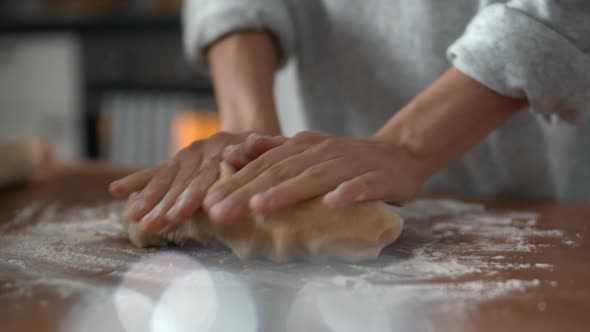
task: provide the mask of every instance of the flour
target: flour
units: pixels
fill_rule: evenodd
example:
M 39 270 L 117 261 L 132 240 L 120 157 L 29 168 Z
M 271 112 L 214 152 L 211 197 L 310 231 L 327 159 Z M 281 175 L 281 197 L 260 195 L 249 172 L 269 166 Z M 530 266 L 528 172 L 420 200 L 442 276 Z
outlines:
M 467 203 L 453 200 L 437 199 L 424 199 L 415 201 L 408 205 L 402 208 L 392 208 L 402 214 L 405 218 L 425 220 L 435 217 L 461 215 L 466 213 L 481 212 L 485 210 L 484 206 L 480 204 Z
M 132 275 L 134 280 L 156 281 L 166 285 L 170 268 L 177 268 L 171 260 L 164 261 L 156 259 L 164 253 L 188 257 L 201 268 L 215 274 L 226 273 L 240 279 L 260 294 L 278 288 L 297 291 L 305 287 L 354 290 L 357 295 L 381 293 L 386 297 L 405 295 L 431 302 L 452 298 L 462 301 L 483 301 L 512 292 L 524 292 L 539 285 L 557 286 L 557 282 L 549 280 L 507 278 L 494 278 L 504 271 L 551 271 L 553 266 L 545 262 L 522 263 L 514 260 L 515 255 L 537 252 L 548 246 L 557 245 L 577 246 L 580 236 L 572 236 L 560 229 L 542 229 L 538 227 L 536 214 L 511 211 L 487 211 L 480 205 L 444 200 L 421 200 L 397 211 L 406 219 L 406 228 L 398 243 L 385 249 L 378 259 L 362 264 L 319 263 L 315 264 L 294 263 L 279 265 L 259 260 L 242 262 L 226 251 L 196 247 L 161 249 L 136 249 L 129 244 L 118 219 L 124 206 L 120 203 L 112 203 L 90 208 L 63 209 L 57 204 L 44 205 L 36 202 L 18 211 L 12 220 L 2 223 L 0 238 L 0 296 L 33 296 L 41 288 L 52 288 L 63 298 L 87 292 L 109 292 L 117 285 L 112 282 L 127 278 L 129 272 L 141 265 L 141 273 Z M 15 274 L 23 276 L 15 281 L 8 277 Z

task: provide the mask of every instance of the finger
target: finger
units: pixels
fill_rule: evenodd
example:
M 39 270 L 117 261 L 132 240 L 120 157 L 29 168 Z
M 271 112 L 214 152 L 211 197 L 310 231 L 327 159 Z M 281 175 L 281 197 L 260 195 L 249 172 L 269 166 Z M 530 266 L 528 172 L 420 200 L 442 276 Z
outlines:
M 282 144 L 268 151 L 248 164 L 240 170 L 230 179 L 221 184 L 214 185 L 207 194 L 202 205 L 208 210 L 214 205 L 218 203 L 234 191 L 250 182 L 260 174 L 275 164 L 290 157 L 298 154 L 304 151 L 310 147 L 316 147 L 318 143 L 330 136 L 320 132 L 302 132 L 297 134 L 291 139 L 285 139 L 278 137 L 276 141 L 282 141 Z
M 127 220 L 140 221 L 147 213 L 153 209 L 156 204 L 160 202 L 163 197 L 167 193 L 179 170 L 179 166 L 178 163 L 174 162 L 161 167 L 158 171 L 152 178 L 147 185 L 137 196 L 131 203 L 126 213 Z
M 338 186 L 338 187 L 324 196 L 323 201 L 326 207 L 333 208 L 344 207 L 356 203 L 373 200 L 384 199 L 390 189 L 389 180 L 376 171 L 371 171 L 344 182 Z
M 250 134 L 243 143 L 226 147 L 223 154 L 224 159 L 237 169 L 243 168 L 246 164 L 262 155 L 269 150 L 282 144 L 288 139 L 281 136 L 263 136 L 255 134 Z
M 299 175 L 276 185 L 266 191 L 258 193 L 251 198 L 249 202 L 249 207 L 253 211 L 265 214 L 288 207 L 289 206 L 321 195 L 333 190 L 341 183 L 353 177 L 358 170 L 353 167 L 341 167 L 343 161 L 339 158 L 332 158 L 310 167 Z
M 203 204 L 206 209 L 210 209 L 214 205 L 222 200 L 234 191 L 242 187 L 256 178 L 260 174 L 266 170 L 279 162 L 304 151 L 305 147 L 294 145 L 284 145 L 269 151 L 263 156 L 250 162 L 236 173 L 230 179 L 219 184 L 214 185 L 207 194 Z
M 159 169 L 157 167 L 153 167 L 136 172 L 130 175 L 118 180 L 112 182 L 109 187 L 109 190 L 112 195 L 116 197 L 125 197 L 131 194 L 131 193 L 139 191 L 145 188 L 145 187 L 156 173 Z
M 297 175 L 297 168 L 293 167 L 281 169 L 272 166 L 269 170 L 261 174 L 262 175 L 251 182 L 233 192 L 227 197 L 211 207 L 208 212 L 211 219 L 217 222 L 224 223 L 228 223 L 248 214 L 249 210 L 249 199 L 258 192 L 266 190 L 276 183 L 287 179 Z
M 324 168 L 322 164 L 330 160 L 330 155 L 326 153 L 321 149 L 314 148 L 288 158 L 272 166 L 265 171 L 253 180 L 233 192 L 220 202 L 211 207 L 209 214 L 212 219 L 217 222 L 226 223 L 230 222 L 246 215 L 250 212 L 250 207 L 249 202 L 253 196 L 261 192 L 264 192 L 276 185 L 287 181 L 298 176 L 303 173 L 316 175 L 312 179 L 322 178 L 324 181 L 331 170 Z M 334 167 L 335 163 L 329 163 L 330 167 Z M 326 192 L 335 186 L 325 191 Z
M 224 160 L 228 161 L 231 165 L 237 169 L 241 169 L 252 160 L 246 153 L 246 147 L 242 144 L 238 144 L 236 145 L 230 145 L 223 150 L 223 156 Z
M 245 154 L 252 160 L 257 158 L 268 151 L 286 142 L 288 138 L 281 136 L 263 136 L 255 134 L 250 134 L 247 138 L 243 145 Z
M 159 203 L 148 213 L 141 219 L 140 225 L 145 230 L 154 232 L 158 231 L 164 227 L 165 220 L 165 216 L 175 203 L 177 199 L 186 188 L 190 184 L 191 180 L 198 171 L 201 158 L 195 158 L 181 165 L 180 169 L 171 186 Z
M 209 189 L 217 179 L 219 171 L 218 162 L 212 162 L 208 165 L 202 167 L 189 185 L 178 198 L 173 206 L 166 215 L 166 220 L 172 223 L 177 223 L 191 216 L 197 209 L 201 207 L 203 199 Z

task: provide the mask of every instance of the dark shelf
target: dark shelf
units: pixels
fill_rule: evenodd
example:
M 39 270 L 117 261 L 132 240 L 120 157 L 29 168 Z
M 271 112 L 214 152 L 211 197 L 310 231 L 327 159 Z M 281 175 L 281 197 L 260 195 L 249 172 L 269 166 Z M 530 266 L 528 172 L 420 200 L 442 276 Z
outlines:
M 205 77 L 189 77 L 169 71 L 182 69 L 182 65 L 181 20 L 179 14 L 160 16 L 151 16 L 135 14 L 125 10 L 114 13 L 91 16 L 66 17 L 62 16 L 9 17 L 0 10 L 0 35 L 16 35 L 20 38 L 26 38 L 38 34 L 66 32 L 76 34 L 82 42 L 83 70 L 83 91 L 84 109 L 83 122 L 86 132 L 85 142 L 86 146 L 86 156 L 90 158 L 98 158 L 100 154 L 99 137 L 99 119 L 102 97 L 111 92 L 183 93 L 214 100 L 214 92 L 210 82 Z M 166 63 L 169 67 L 160 68 L 156 66 Z M 155 52 L 161 48 L 165 51 Z
M 160 31 L 164 30 L 177 31 L 181 29 L 180 15 L 154 16 L 126 15 L 102 15 L 100 16 L 74 17 L 51 17 L 29 18 L 10 18 L 0 16 L 0 33 L 18 33 L 41 32 L 69 31 L 85 33 L 122 31 Z
M 128 82 L 119 81 L 117 82 L 88 82 L 86 87 L 89 91 L 94 92 L 123 91 L 159 91 L 186 92 L 195 93 L 201 95 L 207 95 L 214 96 L 213 88 L 205 82 L 189 82 L 167 83 Z

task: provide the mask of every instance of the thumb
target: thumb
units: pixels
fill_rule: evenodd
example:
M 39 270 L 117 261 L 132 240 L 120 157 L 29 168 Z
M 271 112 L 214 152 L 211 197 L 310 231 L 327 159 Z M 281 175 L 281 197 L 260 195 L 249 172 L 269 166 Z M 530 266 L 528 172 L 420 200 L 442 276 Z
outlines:
M 287 138 L 282 136 L 266 136 L 255 134 L 250 134 L 247 138 L 244 145 L 245 151 L 250 160 L 254 160 L 266 152 L 276 147 L 281 145 L 288 140 Z

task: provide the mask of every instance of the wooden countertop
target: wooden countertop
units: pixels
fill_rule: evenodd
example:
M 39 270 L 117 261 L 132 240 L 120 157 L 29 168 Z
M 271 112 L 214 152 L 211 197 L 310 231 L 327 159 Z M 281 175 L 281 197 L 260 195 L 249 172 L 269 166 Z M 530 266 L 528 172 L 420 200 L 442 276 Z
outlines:
M 161 320 L 161 306 L 178 298 L 194 310 L 194 316 L 176 316 L 203 325 L 192 330 L 235 330 L 237 323 L 241 331 L 354 331 L 363 326 L 365 331 L 590 331 L 590 203 L 560 203 L 501 200 L 470 200 L 485 205 L 485 212 L 475 208 L 443 215 L 407 217 L 403 236 L 375 262 L 357 265 L 329 263 L 275 265 L 265 262 L 240 262 L 223 250 L 193 248 L 133 249 L 108 215 L 120 210 L 105 190 L 109 182 L 129 172 L 103 164 L 81 164 L 54 168 L 28 184 L 0 192 L 0 331 L 138 331 L 147 328 L 153 331 L 172 331 L 172 320 Z M 212 287 L 185 285 L 178 275 L 189 275 Z M 217 312 L 214 324 L 203 312 L 210 312 L 214 302 L 225 309 Z M 173 291 L 175 285 L 188 293 L 201 294 L 184 298 Z M 129 320 L 147 304 L 149 315 Z M 85 221 L 88 225 L 88 237 L 80 230 Z M 59 223 L 63 223 L 63 242 L 59 237 Z M 230 318 L 219 313 L 223 310 L 232 313 Z M 34 248 L 36 242 L 45 248 Z M 128 289 L 137 291 L 132 297 Z

